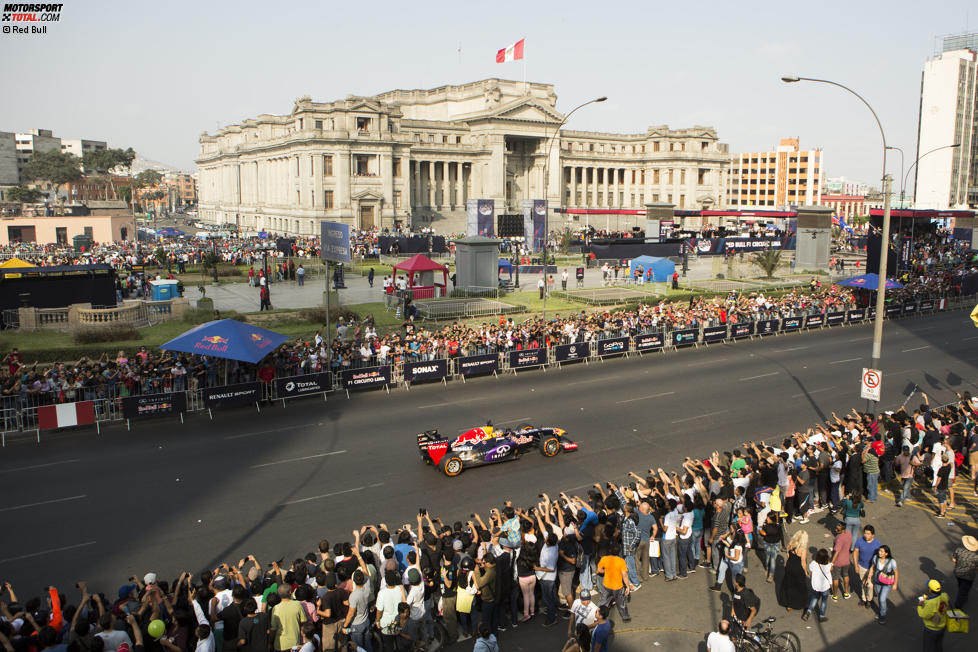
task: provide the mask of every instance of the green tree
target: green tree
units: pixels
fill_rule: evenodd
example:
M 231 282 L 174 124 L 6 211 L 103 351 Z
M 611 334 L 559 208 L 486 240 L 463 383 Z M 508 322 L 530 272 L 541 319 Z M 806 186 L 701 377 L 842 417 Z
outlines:
M 762 269 L 765 273 L 767 278 L 772 278 L 776 270 L 781 264 L 782 251 L 779 249 L 769 249 L 771 248 L 752 254 L 750 261 L 754 265 Z
M 116 149 L 110 149 L 96 150 L 85 153 L 82 159 L 83 165 L 87 173 L 100 175 L 107 174 L 116 169 L 121 169 L 127 172 L 131 169 L 132 163 L 136 155 L 135 151 L 131 148 L 124 150 L 120 148 Z
M 559 246 L 560 252 L 565 255 L 568 253 L 570 245 L 573 240 L 573 235 L 569 228 L 565 228 L 561 233 L 560 241 Z
M 146 170 L 136 175 L 134 179 L 135 186 L 138 188 L 148 187 L 157 185 L 163 179 L 163 174 L 156 170 Z
M 49 181 L 58 186 L 78 179 L 82 176 L 81 167 L 81 159 L 69 153 L 64 153 L 57 150 L 53 150 L 46 152 L 35 152 L 25 163 L 23 169 L 23 177 L 31 181 L 42 180 Z
M 132 202 L 132 190 L 131 186 L 127 185 L 123 185 L 118 188 L 117 191 L 118 196 L 122 199 L 128 204 Z
M 9 201 L 27 203 L 33 203 L 39 201 L 44 194 L 40 191 L 33 188 L 29 188 L 25 186 L 18 186 L 9 188 L 4 192 Z

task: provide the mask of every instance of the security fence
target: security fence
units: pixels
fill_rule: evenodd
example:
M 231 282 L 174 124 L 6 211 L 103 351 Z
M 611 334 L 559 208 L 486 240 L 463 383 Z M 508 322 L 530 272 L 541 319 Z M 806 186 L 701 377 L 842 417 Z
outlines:
M 0 396 L 0 426 L 4 446 L 9 435 L 28 433 L 40 440 L 41 432 L 71 426 L 125 421 L 130 428 L 133 421 L 155 416 L 174 416 L 207 411 L 212 419 L 215 410 L 249 405 L 260 410 L 262 403 L 329 394 L 392 388 L 427 382 L 465 381 L 472 377 L 504 374 L 624 356 L 638 355 L 809 330 L 857 325 L 875 319 L 875 307 L 849 307 L 838 311 L 804 310 L 763 313 L 756 319 L 718 324 L 715 320 L 689 327 L 640 330 L 619 327 L 591 334 L 585 341 L 571 341 L 566 337 L 543 348 L 499 348 L 490 344 L 441 355 L 424 352 L 389 358 L 369 357 L 350 359 L 328 369 L 311 370 L 297 363 L 278 368 L 276 377 L 266 384 L 249 372 L 237 371 L 226 384 L 213 373 L 201 382 L 184 385 L 183 380 L 144 384 L 130 389 L 121 384 L 79 388 L 65 392 L 23 390 L 17 394 Z M 952 298 L 928 298 L 887 304 L 885 319 L 898 319 L 972 307 L 978 295 Z

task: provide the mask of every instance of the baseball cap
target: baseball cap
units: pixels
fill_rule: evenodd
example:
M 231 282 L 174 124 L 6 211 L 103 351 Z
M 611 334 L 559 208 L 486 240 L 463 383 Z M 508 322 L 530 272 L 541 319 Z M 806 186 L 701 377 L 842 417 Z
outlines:
M 463 548 L 463 544 L 461 540 L 457 539 L 456 538 L 453 542 L 452 546 L 454 551 L 461 551 Z
M 157 573 L 150 572 L 144 575 L 144 584 L 148 585 L 156 583 L 157 579 Z
M 119 598 L 126 598 L 130 593 L 134 591 L 138 588 L 136 584 L 129 584 L 123 586 L 119 588 L 118 594 Z
M 215 578 L 213 584 L 214 588 L 219 591 L 227 589 L 227 580 L 222 576 L 218 576 L 220 577 Z
M 591 596 L 590 591 L 586 590 L 581 590 L 579 597 L 582 601 L 585 600 L 590 600 Z
M 407 573 L 407 577 L 410 584 L 415 585 L 420 584 L 421 580 L 421 576 L 419 572 L 416 568 L 410 568 Z
M 931 592 L 937 593 L 941 592 L 942 588 L 941 584 L 938 580 L 931 579 L 928 583 L 928 587 Z

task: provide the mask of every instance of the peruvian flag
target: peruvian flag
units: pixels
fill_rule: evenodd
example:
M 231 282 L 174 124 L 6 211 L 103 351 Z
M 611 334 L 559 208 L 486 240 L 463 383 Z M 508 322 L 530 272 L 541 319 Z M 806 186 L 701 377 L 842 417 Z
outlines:
M 496 62 L 501 63 L 524 59 L 524 43 L 525 39 L 521 39 L 515 43 L 505 48 L 498 50 L 496 57 Z
M 38 429 L 45 430 L 90 424 L 95 423 L 94 406 L 93 401 L 81 401 L 83 402 L 66 403 L 48 406 L 42 406 L 37 408 Z

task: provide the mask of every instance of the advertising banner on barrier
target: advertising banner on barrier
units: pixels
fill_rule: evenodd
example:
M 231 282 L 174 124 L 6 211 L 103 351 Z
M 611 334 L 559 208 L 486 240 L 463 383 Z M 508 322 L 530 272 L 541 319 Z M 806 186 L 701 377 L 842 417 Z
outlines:
M 634 336 L 634 342 L 635 350 L 639 352 L 651 351 L 652 350 L 661 349 L 664 345 L 665 338 L 662 332 L 646 333 Z
M 538 348 L 518 351 L 511 351 L 509 354 L 509 365 L 511 369 L 519 369 L 530 368 L 543 365 L 547 362 L 547 348 Z
M 601 340 L 597 340 L 597 356 L 603 356 L 621 354 L 628 352 L 629 348 L 630 338 L 628 336 Z
M 411 382 L 439 381 L 448 376 L 448 359 L 435 359 L 428 361 L 422 361 L 408 362 L 404 364 L 404 380 Z
M 830 326 L 841 324 L 845 322 L 846 316 L 846 312 L 842 311 L 843 312 L 831 312 L 826 315 L 825 323 Z
M 588 343 L 573 343 L 561 345 L 554 347 L 554 361 L 560 363 L 581 361 L 587 358 L 590 353 L 590 348 Z
M 812 314 L 806 316 L 804 324 L 805 328 L 810 328 L 821 327 L 826 323 L 824 314 Z
M 903 304 L 903 314 L 912 314 L 917 312 L 918 306 L 916 302 L 907 302 Z
M 123 416 L 126 420 L 183 413 L 186 412 L 186 394 L 182 392 L 167 393 L 133 396 L 122 398 L 122 408 Z
M 925 311 L 929 311 L 933 310 L 935 306 L 935 302 L 930 299 L 920 300 L 918 307 L 918 310 L 922 312 Z
M 876 318 L 876 309 L 875 305 L 874 305 L 867 310 L 866 314 L 866 318 L 871 320 Z
M 902 305 L 899 303 L 891 303 L 886 306 L 885 311 L 885 316 L 890 318 L 902 315 Z
M 782 320 L 781 326 L 783 331 L 788 331 L 800 329 L 802 324 L 802 317 L 787 317 Z
M 260 403 L 262 396 L 261 382 L 251 382 L 224 386 L 205 388 L 201 389 L 203 404 L 206 409 L 218 409 Z
M 494 373 L 498 371 L 499 359 L 496 353 L 462 357 L 457 360 L 457 370 L 460 375 L 467 377 Z
M 847 321 L 854 322 L 861 321 L 865 319 L 865 309 L 864 308 L 860 309 L 852 309 L 847 311 Z
M 675 330 L 670 333 L 670 341 L 672 345 L 677 347 L 691 345 L 696 343 L 698 339 L 699 331 L 698 329 L 683 329 L 681 330 Z
M 391 365 L 381 366 L 367 367 L 356 369 L 347 369 L 342 372 L 342 382 L 343 388 L 347 390 L 378 389 L 391 385 Z
M 748 322 L 746 323 L 742 323 L 732 324 L 730 327 L 730 337 L 735 339 L 750 336 L 754 334 L 754 322 Z
M 332 374 L 328 372 L 315 373 L 275 379 L 276 399 L 285 399 L 332 391 Z
M 714 342 L 723 341 L 727 336 L 727 326 L 723 326 L 707 327 L 703 329 L 703 342 Z
M 756 322 L 756 334 L 761 335 L 773 334 L 778 332 L 780 323 L 778 319 L 772 320 L 764 320 Z

